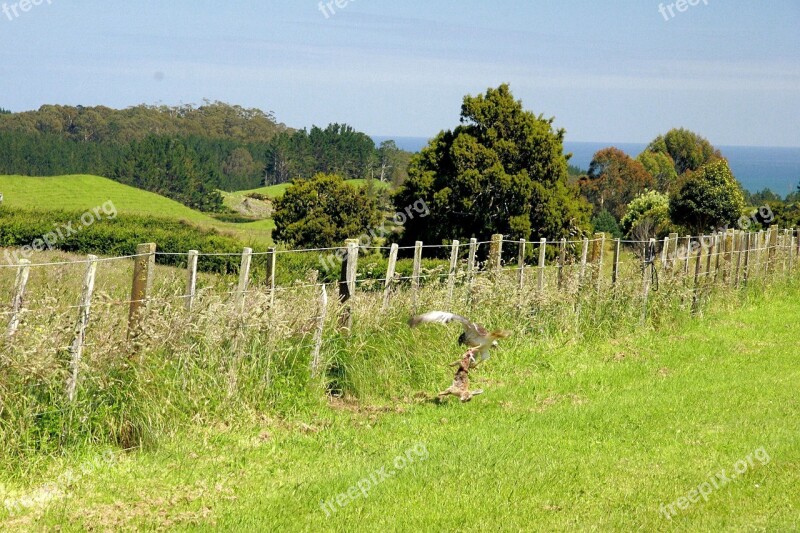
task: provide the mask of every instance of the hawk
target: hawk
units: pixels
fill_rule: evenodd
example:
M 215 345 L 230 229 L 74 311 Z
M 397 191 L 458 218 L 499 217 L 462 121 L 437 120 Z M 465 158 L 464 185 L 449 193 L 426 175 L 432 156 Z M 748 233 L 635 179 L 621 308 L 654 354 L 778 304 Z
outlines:
M 447 324 L 453 321 L 461 323 L 464 330 L 459 337 L 458 342 L 469 347 L 468 354 L 471 368 L 488 359 L 490 347 L 497 346 L 497 340 L 511 336 L 511 332 L 506 330 L 489 331 L 482 325 L 475 323 L 460 315 L 442 311 L 431 311 L 424 314 L 412 317 L 409 322 L 409 326 L 413 328 L 423 323 L 432 323 Z M 476 360 L 475 354 L 479 355 L 479 360 Z

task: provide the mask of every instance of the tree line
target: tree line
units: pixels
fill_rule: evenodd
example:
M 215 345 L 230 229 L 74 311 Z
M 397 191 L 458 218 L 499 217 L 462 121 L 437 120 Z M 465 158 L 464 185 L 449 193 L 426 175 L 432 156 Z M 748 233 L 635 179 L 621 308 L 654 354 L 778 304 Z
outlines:
M 314 126 L 309 130 L 294 130 L 276 122 L 273 114 L 218 102 L 207 102 L 199 107 L 188 105 L 174 107 L 142 105 L 120 110 L 103 107 L 42 106 L 39 110 L 19 113 L 0 113 L 0 173 L 41 176 L 85 173 L 105 176 L 129 185 L 158 193 L 200 210 L 217 211 L 222 210 L 222 197 L 217 190 L 234 191 L 287 182 L 295 178 L 310 177 L 318 172 L 333 172 L 348 178 L 374 177 L 399 184 L 404 178 L 409 154 L 399 150 L 391 140 L 376 148 L 371 138 L 347 125 L 332 124 L 325 128 Z
M 746 194 L 732 172 L 725 157 L 706 138 L 684 128 L 674 129 L 654 139 L 635 159 L 613 146 L 597 151 L 586 173 L 569 165 L 570 155 L 563 152 L 565 130 L 553 128 L 554 119 L 528 112 L 505 84 L 481 94 L 464 96 L 458 127 L 440 132 L 410 161 L 407 178 L 385 205 L 376 205 L 370 198 L 357 196 L 336 178 L 324 173 L 290 187 L 283 202 L 277 204 L 275 236 L 290 245 L 338 246 L 342 241 L 372 229 L 382 208 L 386 219 L 416 202 L 424 202 L 431 214 L 396 224 L 388 239 L 408 247 L 418 240 L 430 244 L 448 244 L 454 239 L 488 240 L 492 234 L 502 234 L 514 239 L 583 237 L 596 230 L 644 241 L 674 231 L 696 235 L 738 226 L 745 219 L 762 226 L 773 224 L 800 226 L 800 204 L 783 202 L 765 192 L 760 195 L 777 207 L 767 218 L 762 211 L 749 213 L 746 205 L 762 198 Z M 346 220 L 338 220 L 332 213 L 346 214 Z M 356 197 L 359 209 L 345 209 L 354 202 Z

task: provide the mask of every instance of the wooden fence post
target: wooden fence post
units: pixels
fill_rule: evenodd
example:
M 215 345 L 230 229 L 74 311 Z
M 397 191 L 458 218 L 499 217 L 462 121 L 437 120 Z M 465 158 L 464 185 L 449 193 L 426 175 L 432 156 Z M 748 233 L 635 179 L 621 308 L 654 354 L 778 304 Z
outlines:
M 687 277 L 689 273 L 689 267 L 691 251 L 692 237 L 689 235 L 685 236 L 686 244 L 686 248 L 684 260 L 683 273 L 684 277 Z
M 671 274 L 673 273 L 676 262 L 677 264 L 678 254 L 678 233 L 670 233 L 668 237 L 669 241 L 668 254 L 668 264 L 665 269 Z
M 459 240 L 453 240 L 451 248 L 449 272 L 448 273 L 448 287 L 447 308 L 451 308 L 455 283 L 455 277 L 457 269 L 459 248 L 460 244 Z
M 790 276 L 793 271 L 794 265 L 794 252 L 795 248 L 794 243 L 794 236 L 795 232 L 794 228 L 790 228 L 788 236 L 789 238 L 788 247 L 789 245 L 788 256 L 788 273 Z
M 715 232 L 715 253 L 714 280 L 718 281 L 719 279 L 721 258 L 722 254 L 724 239 L 724 235 L 720 232 Z
M 468 295 L 467 293 L 468 304 L 471 305 L 474 285 L 475 265 L 477 250 L 477 238 L 471 238 L 469 244 L 468 267 L 467 265 L 468 273 Z
M 185 299 L 185 307 L 187 311 L 191 311 L 193 307 L 196 294 L 197 271 L 199 252 L 196 250 L 189 250 L 187 258 L 187 287 Z
M 655 238 L 651 238 L 647 246 L 643 259 L 642 269 L 643 299 L 642 310 L 640 318 L 640 324 L 644 325 L 646 321 L 649 295 L 652 276 L 652 271 L 655 267 L 654 263 L 655 255 L 656 242 Z
M 311 371 L 312 377 L 316 377 L 319 375 L 320 357 L 324 330 L 324 326 L 327 314 L 328 298 L 325 283 L 321 284 L 321 289 L 319 305 L 319 313 L 317 317 L 317 325 L 314 338 L 314 346 L 312 354 Z
M 392 287 L 394 280 L 397 259 L 399 247 L 398 244 L 392 244 L 390 250 L 383 298 L 382 311 L 385 312 L 388 306 Z
M 567 243 L 566 238 L 562 238 L 560 242 L 559 254 L 558 267 L 558 285 L 559 291 L 563 286 L 564 271 L 566 259 L 566 251 Z
M 583 242 L 581 260 L 581 264 L 579 278 L 579 285 L 583 284 L 587 262 L 588 251 L 589 245 L 589 239 L 584 237 Z
M 524 286 L 525 255 L 526 251 L 526 246 L 527 244 L 526 239 L 523 238 L 519 240 L 518 261 L 518 296 L 520 300 L 520 305 L 522 302 L 522 297 Z
M 411 281 L 412 295 L 412 310 L 415 315 L 418 310 L 418 302 L 420 285 L 421 267 L 421 263 L 423 247 L 423 241 L 416 241 L 414 252 L 412 277 Z
M 73 403 L 75 396 L 81 359 L 85 341 L 85 336 L 90 317 L 91 302 L 95 284 L 95 279 L 97 267 L 97 256 L 89 255 L 87 269 L 85 274 L 82 292 L 79 307 L 79 314 L 74 336 L 70 348 L 70 374 L 67 383 L 66 388 L 68 400 Z
M 665 237 L 662 245 L 661 260 L 662 267 L 665 269 L 667 268 L 669 257 L 668 258 L 669 248 L 669 244 L 670 242 L 669 237 Z
M 252 255 L 253 250 L 250 248 L 244 248 L 243 251 L 240 266 L 239 280 L 236 295 L 236 304 L 240 312 L 244 312 L 244 306 L 249 284 Z
M 132 340 L 140 333 L 144 312 L 146 310 L 152 287 L 155 268 L 155 262 L 156 244 L 151 243 L 137 245 L 134 267 L 130 303 L 128 327 L 128 340 Z
M 267 261 L 267 275 L 270 297 L 270 309 L 274 308 L 275 295 L 276 289 L 276 265 L 277 253 L 275 247 L 268 248 Z
M 16 275 L 14 296 L 13 297 L 11 307 L 11 317 L 8 325 L 7 334 L 9 338 L 13 337 L 17 332 L 21 318 L 22 307 L 24 300 L 24 296 L 30 273 L 30 266 L 31 262 L 27 259 L 20 259 Z
M 746 232 L 745 237 L 745 253 L 744 258 L 743 281 L 744 285 L 746 286 L 748 282 L 750 273 L 751 240 L 752 236 L 751 232 Z
M 543 293 L 545 285 L 545 277 L 546 255 L 546 249 L 547 243 L 546 238 L 541 238 L 539 248 L 538 275 L 538 292 Z
M 342 308 L 340 319 L 340 327 L 345 329 L 350 332 L 352 328 L 352 311 L 348 301 L 355 295 L 356 285 L 355 281 L 359 248 L 359 241 L 356 239 L 349 239 L 345 241 L 347 252 L 343 263 L 338 286 L 339 292 L 339 301 Z
M 619 263 L 621 248 L 621 239 L 615 239 L 614 251 L 613 258 L 612 283 L 616 289 L 616 287 L 619 281 Z
M 502 265 L 502 256 L 503 234 L 493 234 L 491 238 L 489 257 L 489 268 L 492 275 L 495 279 L 500 273 Z
M 702 244 L 698 247 L 695 262 L 694 280 L 693 289 L 692 314 L 697 312 L 699 297 L 699 280 L 701 268 L 702 260 L 702 254 L 703 248 Z
M 734 287 L 738 287 L 739 285 L 741 270 L 741 265 L 743 257 L 743 247 L 744 243 L 743 239 L 744 233 L 743 231 L 735 231 L 734 236 L 734 244 L 736 257 L 736 261 L 734 279 Z
M 766 269 L 766 273 L 768 276 L 773 269 L 778 246 L 777 240 L 778 236 L 778 228 L 775 226 L 770 226 L 768 233 L 768 257 Z
M 714 238 L 713 234 L 710 234 L 705 242 L 708 246 L 702 246 L 706 251 L 706 255 L 705 276 L 706 278 L 705 283 L 707 284 L 711 277 L 711 269 L 713 252 L 714 242 Z M 705 235 L 704 237 L 701 239 L 705 239 Z
M 602 282 L 602 271 L 604 259 L 605 247 L 605 233 L 595 233 L 595 259 L 597 267 L 595 272 L 598 292 L 601 288 Z

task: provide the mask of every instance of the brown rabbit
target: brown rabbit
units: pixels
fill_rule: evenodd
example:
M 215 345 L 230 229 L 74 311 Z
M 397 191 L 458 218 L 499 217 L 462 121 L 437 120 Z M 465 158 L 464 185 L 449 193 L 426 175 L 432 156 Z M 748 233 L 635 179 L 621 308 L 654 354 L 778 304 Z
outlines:
M 438 398 L 442 399 L 450 395 L 458 396 L 462 403 L 471 400 L 473 396 L 482 394 L 484 390 L 469 391 L 469 371 L 474 362 L 474 348 L 466 352 L 461 360 L 457 361 L 449 366 L 457 366 L 453 382 L 451 386 L 438 394 Z

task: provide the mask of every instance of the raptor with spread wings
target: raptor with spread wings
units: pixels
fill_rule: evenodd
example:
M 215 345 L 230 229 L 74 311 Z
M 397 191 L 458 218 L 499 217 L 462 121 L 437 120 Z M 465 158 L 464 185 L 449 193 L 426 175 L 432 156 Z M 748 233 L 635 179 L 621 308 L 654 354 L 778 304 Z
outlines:
M 483 326 L 457 314 L 441 311 L 432 311 L 410 318 L 409 324 L 412 328 L 424 323 L 430 323 L 447 324 L 454 321 L 459 322 L 463 327 L 463 332 L 459 337 L 458 342 L 468 346 L 473 367 L 489 358 L 489 352 L 490 348 L 497 345 L 497 340 L 509 337 L 512 332 L 505 330 L 489 331 Z M 477 361 L 475 357 L 476 353 L 480 357 Z

